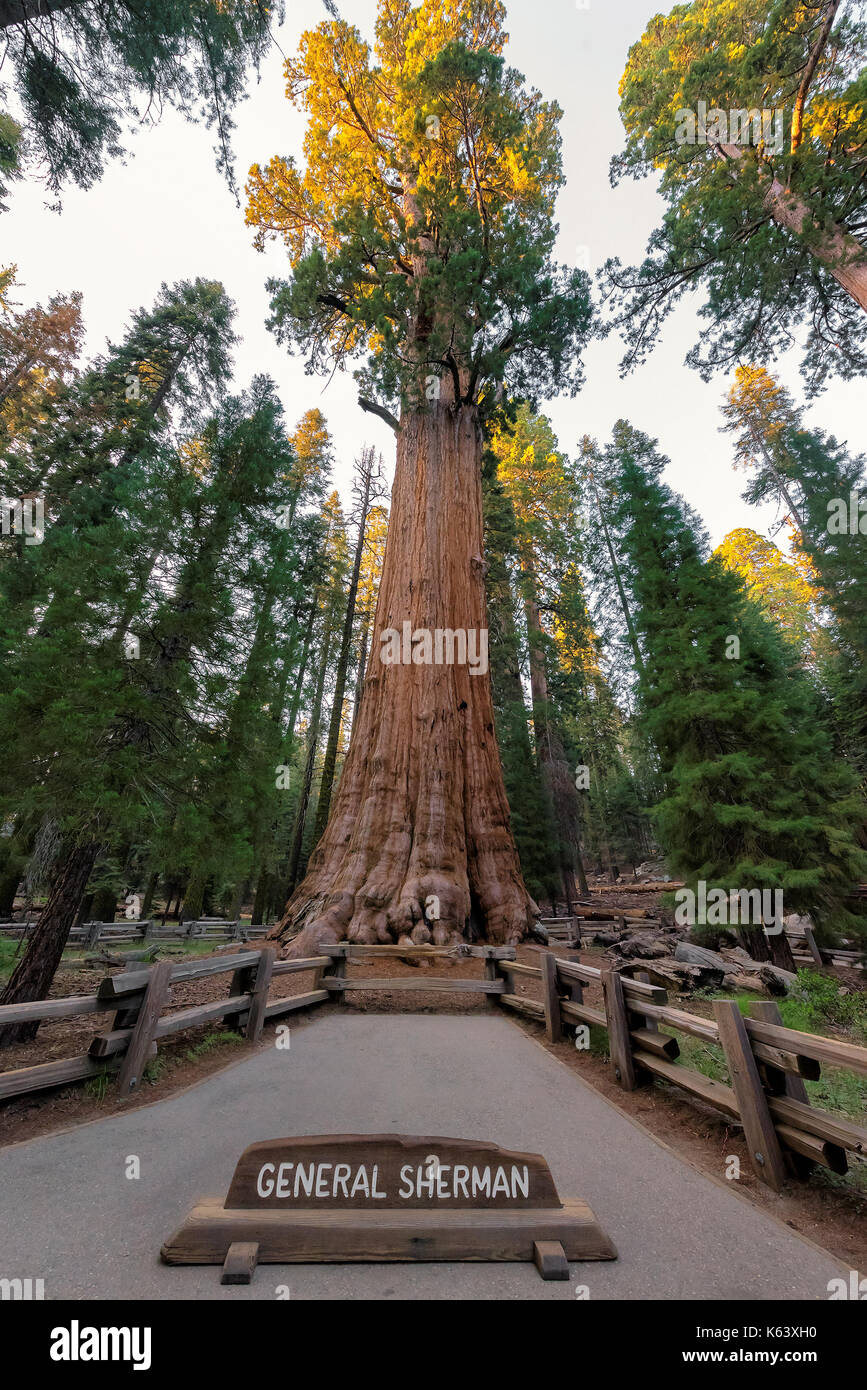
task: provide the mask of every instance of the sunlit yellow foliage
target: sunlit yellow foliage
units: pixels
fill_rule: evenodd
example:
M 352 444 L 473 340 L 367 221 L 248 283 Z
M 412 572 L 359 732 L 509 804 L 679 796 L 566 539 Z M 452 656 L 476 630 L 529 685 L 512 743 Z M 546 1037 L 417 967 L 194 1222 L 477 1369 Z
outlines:
M 801 553 L 788 560 L 774 543 L 748 528 L 740 528 L 728 534 L 715 552 L 729 568 L 742 575 L 750 593 L 806 660 L 813 661 L 827 642 L 820 620 L 823 599 L 808 577 L 809 563 Z

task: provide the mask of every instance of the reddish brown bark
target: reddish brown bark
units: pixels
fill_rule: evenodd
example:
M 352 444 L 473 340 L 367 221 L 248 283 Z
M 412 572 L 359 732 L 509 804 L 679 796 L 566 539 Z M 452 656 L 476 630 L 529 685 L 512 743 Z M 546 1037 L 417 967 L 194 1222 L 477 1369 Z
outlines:
M 481 633 L 487 629 L 482 543 L 481 436 L 475 408 L 439 402 L 407 411 L 400 425 L 391 514 L 369 662 L 358 719 L 328 826 L 310 861 L 307 877 L 295 892 L 273 934 L 286 940 L 301 931 L 291 948 L 294 955 L 313 952 L 320 943 L 347 938 L 366 943 L 412 940 L 446 942 L 474 930 L 495 942 L 515 942 L 525 934 L 537 911 L 523 883 L 512 833 L 496 735 L 489 673 L 472 675 L 468 664 L 387 665 L 382 662 L 382 634 L 410 623 L 413 631 L 447 629 Z M 432 905 L 426 920 L 425 904 L 437 897 L 439 918 Z
M 1 1004 L 21 1003 L 47 998 L 71 928 L 75 923 L 99 848 L 96 842 L 87 842 L 69 849 L 55 874 L 49 897 L 26 951 L 0 997 Z M 0 1048 L 31 1040 L 37 1033 L 39 1021 L 8 1025 L 0 1028 Z

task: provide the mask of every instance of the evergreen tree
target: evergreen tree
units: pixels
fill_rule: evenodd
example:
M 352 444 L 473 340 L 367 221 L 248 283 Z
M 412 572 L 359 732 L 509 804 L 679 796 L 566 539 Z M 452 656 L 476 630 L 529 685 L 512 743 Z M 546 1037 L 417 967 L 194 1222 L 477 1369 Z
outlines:
M 329 815 L 339 742 L 344 721 L 344 702 L 348 678 L 357 600 L 369 513 L 372 505 L 381 496 L 382 463 L 376 461 L 375 450 L 366 447 L 356 465 L 356 476 L 353 486 L 355 507 L 352 519 L 358 528 L 352 571 L 350 578 L 339 653 L 336 667 L 332 708 L 316 812 L 315 839 L 319 839 L 324 831 Z
M 744 355 L 770 356 L 787 349 L 796 330 L 806 329 L 805 375 L 813 390 L 832 372 L 849 378 L 867 370 L 867 240 L 864 233 L 867 204 L 862 168 L 867 130 L 864 65 L 867 29 L 859 7 L 841 8 L 839 0 L 691 0 L 651 19 L 641 39 L 631 49 L 620 89 L 626 147 L 612 164 L 612 178 L 661 176 L 660 191 L 668 206 L 641 266 L 625 270 L 615 258 L 607 263 L 607 292 L 627 340 L 626 370 L 643 360 L 656 341 L 665 317 L 688 291 L 701 287 L 706 291 L 705 330 L 687 360 L 707 375 L 716 367 L 732 365 Z
M 753 474 L 743 497 L 750 503 L 777 500 L 797 527 L 796 550 L 808 564 L 810 576 L 834 620 L 829 630 L 838 651 L 825 663 L 823 676 L 833 697 L 843 751 L 858 769 L 867 788 L 867 467 L 863 456 L 851 457 L 843 446 L 823 431 L 804 427 L 802 416 L 789 395 L 764 368 L 741 366 L 724 408 L 728 431 L 734 434 L 737 462 Z
M 738 528 L 727 535 L 715 552 L 729 568 L 739 573 L 745 580 L 748 592 L 777 626 L 805 663 L 815 667 L 818 661 L 828 657 L 827 631 L 821 625 L 822 598 L 804 570 L 804 565 L 787 560 L 776 544 L 748 528 Z
M 579 496 L 576 481 L 547 420 L 521 404 L 512 428 L 495 432 L 492 446 L 498 458 L 499 475 L 515 512 L 519 587 L 523 602 L 526 626 L 535 746 L 546 795 L 559 865 L 562 895 L 569 910 L 579 891 L 588 892 L 580 848 L 580 809 L 573 775 L 566 759 L 559 717 L 549 694 L 556 654 L 542 617 L 543 606 L 556 622 L 559 586 L 571 569 L 575 574 L 580 548 Z
M 846 768 L 833 754 L 831 740 L 819 716 L 815 695 L 793 652 L 745 592 L 743 581 L 714 557 L 706 558 L 706 540 L 688 519 L 678 498 L 660 481 L 666 461 L 647 437 L 620 421 L 608 454 L 617 471 L 618 503 L 616 519 L 622 533 L 627 575 L 644 662 L 638 685 L 641 711 L 658 758 L 665 791 L 653 817 L 673 871 L 693 888 L 700 880 L 723 890 L 782 889 L 786 911 L 809 912 L 822 929 L 859 927 L 845 905 L 846 895 L 867 864 L 851 833 L 863 809 Z M 764 935 L 752 930 L 752 951 L 762 951 Z M 775 950 L 780 937 L 766 938 Z
M 282 18 L 282 5 L 266 5 L 258 0 L 138 0 L 5 0 L 0 7 L 7 81 L 10 75 L 24 121 L 23 130 L 0 125 L 0 162 L 8 176 L 21 166 L 23 145 L 27 164 L 42 170 L 48 187 L 56 193 L 69 180 L 86 189 L 101 177 L 106 159 L 123 155 L 124 124 L 149 122 L 162 107 L 170 104 L 191 118 L 201 118 L 218 129 L 218 165 L 231 181 L 232 108 L 243 94 L 247 66 L 260 61 L 270 42 L 269 24 Z
M 486 456 L 483 478 L 485 515 L 485 552 L 489 569 L 486 578 L 492 688 L 497 732 L 512 826 L 525 883 L 534 900 L 554 902 L 560 888 L 558 859 L 554 852 L 555 834 L 549 805 L 534 752 L 521 672 L 526 658 L 526 636 L 522 642 L 515 574 L 517 566 L 517 527 L 513 506 L 498 475 L 498 455 L 490 449 Z
M 76 922 L 99 856 L 109 853 L 126 863 L 130 847 L 149 833 L 181 835 L 187 860 L 202 866 L 202 846 L 216 822 L 231 849 L 230 830 L 245 838 L 245 819 L 231 799 L 251 750 L 222 752 L 214 732 L 227 717 L 227 674 L 239 644 L 233 613 L 240 585 L 249 580 L 251 542 L 262 533 L 262 508 L 274 508 L 293 461 L 271 383 L 261 378 L 245 398 L 228 398 L 200 432 L 194 457 L 205 465 L 201 474 L 190 468 L 177 475 L 183 536 L 148 604 L 135 651 L 118 651 L 114 620 L 125 595 L 124 550 L 115 529 L 136 512 L 135 467 L 130 464 L 128 495 L 114 488 L 115 516 L 99 516 L 90 528 L 69 524 L 70 552 L 56 557 L 52 569 L 52 608 L 64 617 L 42 622 L 16 658 L 17 681 L 2 702 L 17 731 L 18 774 L 2 788 L 6 798 L 29 815 L 58 817 L 63 835 L 45 911 L 3 997 L 7 1003 L 46 995 L 70 927 Z M 72 541 L 92 550 L 85 578 L 76 584 Z M 215 768 L 235 777 L 213 789 Z M 0 1035 L 5 1043 L 17 1036 L 13 1031 Z M 103 875 L 93 887 L 109 886 Z
M 581 379 L 579 355 L 592 321 L 585 275 L 556 264 L 554 206 L 561 179 L 557 106 L 541 99 L 503 59 L 505 9 L 500 0 L 429 0 L 417 5 L 378 0 L 374 45 L 331 10 L 332 17 L 302 37 L 298 55 L 287 62 L 287 94 L 306 116 L 305 168 L 282 156 L 250 171 L 248 215 L 260 245 L 277 236 L 288 249 L 292 278 L 272 284 L 273 324 L 281 339 L 302 349 L 311 370 L 329 372 L 357 361 L 361 408 L 372 410 L 396 429 L 398 456 L 373 648 L 389 630 L 482 632 L 485 620 L 481 463 L 484 425 L 503 388 L 521 397 L 577 389 Z M 281 927 L 297 952 L 316 949 L 318 940 L 455 939 L 472 928 L 494 941 L 518 940 L 532 921 L 533 905 L 521 881 L 496 741 L 489 675 L 460 663 L 380 664 L 376 680 L 368 679 L 329 823 Z M 440 901 L 440 919 L 428 928 L 424 906 L 431 895 Z M 431 709 L 430 721 L 416 718 L 418 708 Z

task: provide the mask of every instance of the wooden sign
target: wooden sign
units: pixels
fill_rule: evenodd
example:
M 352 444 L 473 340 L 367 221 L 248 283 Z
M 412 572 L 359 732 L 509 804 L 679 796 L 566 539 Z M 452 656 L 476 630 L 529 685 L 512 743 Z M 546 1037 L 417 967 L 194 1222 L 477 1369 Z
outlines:
M 160 1251 L 166 1263 L 224 1263 L 223 1282 L 249 1282 L 256 1263 L 501 1260 L 535 1260 L 544 1278 L 568 1278 L 568 1260 L 616 1259 L 616 1251 L 583 1201 L 559 1199 L 547 1162 L 540 1155 L 507 1151 L 491 1143 L 429 1136 L 341 1135 L 289 1138 L 255 1143 L 241 1155 L 226 1200 L 204 1199 Z

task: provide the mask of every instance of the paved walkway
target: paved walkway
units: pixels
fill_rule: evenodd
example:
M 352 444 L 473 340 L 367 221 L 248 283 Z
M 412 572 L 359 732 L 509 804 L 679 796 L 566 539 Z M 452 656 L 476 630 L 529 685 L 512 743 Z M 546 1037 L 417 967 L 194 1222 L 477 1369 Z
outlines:
M 357 1015 L 331 1012 L 292 1027 L 291 1050 L 264 1050 L 171 1100 L 0 1151 L 0 1277 L 44 1278 L 46 1298 L 273 1299 L 279 1285 L 288 1285 L 293 1299 L 576 1299 L 576 1285 L 587 1285 L 591 1299 L 826 1299 L 828 1280 L 843 1272 L 837 1261 L 668 1152 L 507 1019 L 493 1016 Z M 178 1226 L 198 1196 L 225 1194 L 241 1150 L 256 1140 L 290 1135 L 390 1131 L 483 1139 L 546 1156 L 561 1195 L 585 1198 L 620 1252 L 618 1262 L 573 1265 L 570 1283 L 544 1283 L 531 1265 L 490 1264 L 323 1266 L 260 1266 L 250 1287 L 222 1288 L 217 1267 L 165 1267 L 157 1259 L 161 1242 Z M 141 1179 L 124 1176 L 129 1154 L 141 1159 Z

